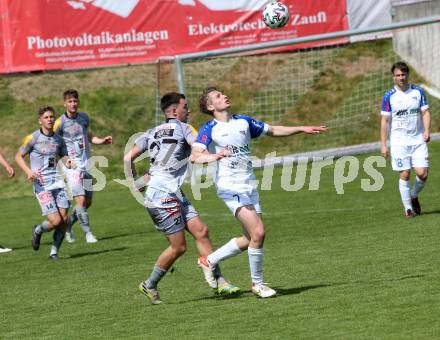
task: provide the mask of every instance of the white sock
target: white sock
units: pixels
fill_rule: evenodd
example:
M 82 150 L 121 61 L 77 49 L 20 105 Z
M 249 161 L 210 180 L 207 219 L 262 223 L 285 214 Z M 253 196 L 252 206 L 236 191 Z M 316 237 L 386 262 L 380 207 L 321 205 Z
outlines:
M 252 283 L 257 284 L 262 284 L 263 282 L 263 259 L 264 255 L 263 252 L 263 248 L 254 248 L 248 247 L 248 252 L 250 269 L 251 275 Z
M 213 266 L 214 266 L 218 263 L 223 260 L 237 255 L 241 253 L 243 251 L 238 247 L 235 237 L 218 249 L 209 255 L 207 257 L 209 263 Z
M 418 197 L 418 195 L 423 188 L 424 188 L 425 182 L 426 181 L 421 180 L 417 175 L 415 179 L 414 185 L 411 191 L 411 197 L 414 197 L 412 198 Z
M 411 198 L 410 191 L 410 183 L 411 182 L 400 179 L 399 180 L 399 188 L 402 202 L 404 206 L 405 211 L 409 210 L 408 209 L 412 210 Z
M 56 246 L 52 245 L 51 247 L 50 256 L 55 255 L 57 255 L 58 248 L 57 250 Z

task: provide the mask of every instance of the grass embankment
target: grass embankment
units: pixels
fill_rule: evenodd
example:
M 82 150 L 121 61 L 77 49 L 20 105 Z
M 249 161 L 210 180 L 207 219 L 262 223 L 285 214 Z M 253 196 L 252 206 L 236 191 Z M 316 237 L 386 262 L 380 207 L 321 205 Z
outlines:
M 205 85 L 219 85 L 232 99 L 232 112 L 253 112 L 258 118 L 262 112 L 278 111 L 276 124 L 326 124 L 332 129 L 326 134 L 312 137 L 300 135 L 283 138 L 262 138 L 253 142 L 254 153 L 260 158 L 276 149 L 278 155 L 374 141 L 379 139 L 379 112 L 383 92 L 393 83 L 389 73 L 390 59 L 393 55 L 391 40 L 355 44 L 336 49 L 326 49 L 312 55 L 305 53 L 284 53 L 268 55 L 250 56 L 236 60 L 229 59 L 203 62 L 203 67 L 199 64 L 185 64 L 186 72 L 192 72 L 192 88 L 188 85 L 188 97 L 192 108 L 191 121 L 197 129 L 210 117 L 198 112 L 197 97 Z M 92 146 L 92 154 L 106 156 L 109 166 L 101 169 L 105 174 L 118 178 L 122 177 L 122 157 L 126 143 L 132 134 L 145 130 L 155 124 L 157 88 L 157 70 L 155 65 L 144 65 L 94 70 L 86 70 L 71 72 L 28 74 L 0 77 L 0 116 L 3 126 L 0 132 L 0 147 L 11 162 L 23 137 L 38 128 L 36 110 L 41 105 L 51 104 L 60 115 L 63 111 L 61 94 L 64 90 L 71 87 L 78 89 L 81 97 L 80 109 L 90 114 L 92 131 L 98 135 L 113 134 L 114 146 Z M 1 197 L 32 195 L 31 186 L 26 183 L 20 171 L 14 180 L 6 180 L 5 174 L 0 172 Z M 160 93 L 177 89 L 173 64 L 163 64 L 160 69 Z M 431 113 L 440 110 L 440 101 L 430 97 Z M 414 71 L 410 79 L 415 83 L 423 83 L 422 79 Z M 280 106 L 278 92 L 282 92 L 284 103 Z M 298 84 L 300 76 L 310 80 Z M 438 125 L 433 114 L 433 131 Z M 226 68 L 221 64 L 229 64 Z

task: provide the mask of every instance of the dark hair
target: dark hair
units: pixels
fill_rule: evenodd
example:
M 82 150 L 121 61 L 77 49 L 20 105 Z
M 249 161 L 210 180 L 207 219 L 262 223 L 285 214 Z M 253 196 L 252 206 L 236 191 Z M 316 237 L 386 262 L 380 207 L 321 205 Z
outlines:
M 73 89 L 67 89 L 63 94 L 63 99 L 65 100 L 70 97 L 72 97 L 76 99 L 79 99 L 79 94 L 77 90 Z
M 38 109 L 38 114 L 40 118 L 46 111 L 50 111 L 51 112 L 55 115 L 55 111 L 53 107 L 49 106 L 43 106 Z
M 209 110 L 208 111 L 207 105 L 208 107 L 208 97 L 210 93 L 214 91 L 218 91 L 219 90 L 215 87 L 209 87 L 205 88 L 199 100 L 199 107 L 201 112 L 206 114 L 213 115 L 213 112 Z
M 404 62 L 401 61 L 394 63 L 391 68 L 392 75 L 393 73 L 394 75 L 394 70 L 397 69 L 398 69 L 405 73 L 409 74 L 409 68 L 407 64 Z
M 171 105 L 177 105 L 179 104 L 181 99 L 186 99 L 185 95 L 181 93 L 173 92 L 169 92 L 162 96 L 160 104 L 161 109 L 164 113 Z

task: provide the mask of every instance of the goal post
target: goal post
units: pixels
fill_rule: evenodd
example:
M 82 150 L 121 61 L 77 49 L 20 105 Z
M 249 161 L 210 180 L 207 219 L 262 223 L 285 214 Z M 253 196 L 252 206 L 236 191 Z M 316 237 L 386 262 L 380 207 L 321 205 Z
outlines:
M 295 125 L 314 124 L 325 124 L 331 129 L 317 138 L 306 138 L 300 135 L 294 138 L 278 139 L 271 144 L 269 149 L 265 148 L 265 143 L 256 143 L 255 148 L 259 157 L 276 149 L 279 154 L 312 151 L 379 141 L 379 116 L 382 94 L 393 85 L 390 68 L 393 63 L 400 60 L 407 61 L 411 68 L 410 82 L 440 89 L 440 57 L 439 52 L 440 34 L 423 35 L 419 32 L 422 26 L 430 26 L 432 32 L 440 31 L 440 16 L 432 16 L 373 28 L 339 32 L 232 48 L 175 56 L 174 61 L 174 72 L 166 72 L 173 80 L 159 79 L 159 92 L 178 90 L 187 96 L 192 111 L 191 118 L 194 125 L 199 126 L 209 118 L 198 112 L 198 99 L 203 89 L 208 86 L 219 86 L 231 99 L 233 113 L 247 114 L 271 124 Z M 329 39 L 334 39 L 390 30 L 394 38 L 335 45 L 285 52 L 257 54 L 261 50 Z M 423 36 L 423 47 L 434 60 L 424 61 L 412 52 L 408 37 Z M 428 94 L 432 113 L 440 109 L 440 99 Z M 433 118 L 433 130 L 440 124 Z M 421 49 L 419 41 L 413 45 Z

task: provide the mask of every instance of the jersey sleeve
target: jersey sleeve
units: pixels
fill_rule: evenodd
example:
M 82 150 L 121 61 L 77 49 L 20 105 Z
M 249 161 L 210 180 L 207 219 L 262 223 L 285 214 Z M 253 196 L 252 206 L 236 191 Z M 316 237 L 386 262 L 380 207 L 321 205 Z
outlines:
M 149 131 L 147 131 L 135 140 L 135 146 L 136 144 L 142 153 L 146 151 L 147 151 L 148 147 L 148 137 Z
M 82 115 L 85 121 L 85 125 L 86 123 L 85 127 L 88 128 L 89 128 L 90 122 L 89 115 L 88 117 L 87 113 L 82 112 Z
M 57 118 L 54 124 L 54 132 L 59 135 L 62 135 L 63 123 L 62 117 Z
M 193 142 L 193 146 L 197 146 L 202 148 L 206 150 L 212 141 L 212 127 L 213 125 L 209 122 L 204 124 L 200 130 L 198 135 L 194 143 Z
M 192 125 L 188 124 L 185 127 L 184 131 L 183 129 L 184 135 L 184 137 L 186 141 L 189 145 L 192 145 L 196 139 L 198 134 L 197 131 Z
M 269 125 L 261 121 L 255 119 L 251 117 L 243 115 L 237 115 L 236 118 L 239 119 L 243 119 L 247 121 L 248 122 L 250 134 L 251 138 L 256 138 L 262 135 L 266 134 L 269 128 Z
M 35 144 L 35 139 L 33 134 L 29 134 L 31 135 L 28 135 L 23 139 L 22 144 L 19 149 L 20 152 L 24 155 L 29 154 L 32 150 Z
M 384 116 L 391 116 L 391 109 L 390 94 L 387 92 L 383 97 L 382 101 L 381 110 L 381 115 Z
M 425 89 L 420 88 L 421 97 L 420 102 L 420 107 L 421 111 L 424 111 L 428 109 L 429 107 L 425 91 L 423 90 Z

